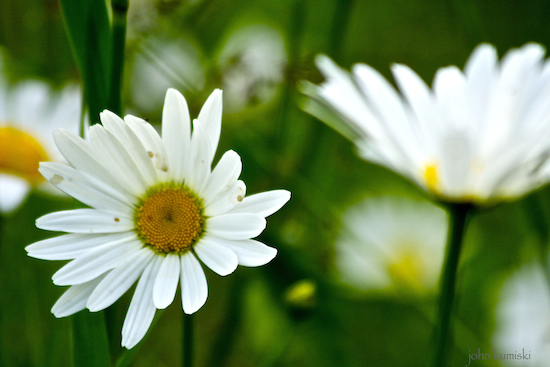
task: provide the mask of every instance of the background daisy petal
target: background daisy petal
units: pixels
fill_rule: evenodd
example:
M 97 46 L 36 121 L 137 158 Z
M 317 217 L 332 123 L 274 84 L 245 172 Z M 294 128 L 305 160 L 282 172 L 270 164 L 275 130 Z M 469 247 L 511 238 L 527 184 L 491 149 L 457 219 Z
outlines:
M 25 180 L 16 176 L 0 173 L 0 213 L 8 213 L 14 210 L 25 200 L 31 189 L 31 185 Z

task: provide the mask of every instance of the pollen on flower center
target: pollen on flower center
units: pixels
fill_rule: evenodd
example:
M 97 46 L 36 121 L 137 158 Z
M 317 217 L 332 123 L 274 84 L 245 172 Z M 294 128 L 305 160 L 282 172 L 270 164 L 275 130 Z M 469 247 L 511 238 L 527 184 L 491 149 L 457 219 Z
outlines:
M 187 190 L 183 188 L 162 188 L 146 198 L 136 211 L 136 228 L 139 235 L 145 242 L 159 252 L 166 253 L 172 252 L 181 253 L 190 249 L 202 233 L 204 222 L 200 200 L 195 197 Z
M 44 180 L 38 170 L 39 162 L 49 160 L 47 153 L 38 141 L 30 135 L 24 132 L 9 126 L 4 126 L 0 128 L 0 172 L 11 174 L 21 177 L 34 184 L 38 184 Z

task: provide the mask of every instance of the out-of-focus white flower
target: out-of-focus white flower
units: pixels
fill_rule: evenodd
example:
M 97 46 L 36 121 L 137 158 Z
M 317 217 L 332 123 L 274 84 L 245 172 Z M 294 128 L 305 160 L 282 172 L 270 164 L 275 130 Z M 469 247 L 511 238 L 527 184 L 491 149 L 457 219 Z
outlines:
M 255 25 L 239 29 L 230 36 L 224 45 L 217 61 L 223 75 L 223 87 L 226 92 L 224 96 L 228 108 L 235 111 L 243 109 L 253 100 L 265 104 L 272 100 L 276 93 L 278 85 L 282 82 L 287 61 L 287 57 L 283 39 L 278 31 L 265 25 Z
M 37 188 L 48 193 L 63 194 L 45 181 L 38 171 L 39 161 L 65 161 L 58 152 L 53 141 L 52 133 L 56 128 L 61 127 L 76 133 L 80 126 L 81 98 L 79 87 L 75 85 L 66 86 L 61 92 L 55 92 L 45 83 L 37 81 L 26 81 L 10 86 L 3 75 L 3 67 L 0 59 L 0 213 L 10 213 L 19 207 L 25 199 L 32 188 Z
M 447 217 L 444 210 L 429 203 L 398 197 L 384 196 L 368 198 L 347 210 L 342 217 L 342 229 L 336 243 L 336 266 L 343 281 L 361 290 L 383 290 L 393 288 L 424 291 L 433 289 L 438 281 L 444 255 L 447 227 Z
M 327 80 L 319 86 L 303 83 L 304 91 L 320 104 L 329 108 L 345 122 L 341 127 L 346 135 L 354 141 L 363 158 L 390 168 L 415 182 L 421 187 L 444 201 L 482 203 L 488 201 L 498 201 L 518 197 L 547 182 L 550 171 L 548 160 L 550 153 L 550 63 L 544 60 L 545 49 L 541 45 L 530 43 L 518 49 L 510 50 L 499 63 L 495 48 L 487 44 L 479 45 L 469 58 L 463 71 L 454 66 L 439 69 L 433 80 L 432 89 L 406 65 L 394 64 L 391 69 L 400 93 L 381 75 L 369 65 L 355 64 L 350 75 L 325 56 L 319 56 L 315 61 Z M 313 103 L 305 108 L 315 114 L 319 111 Z
M 157 308 L 164 309 L 173 302 L 180 281 L 183 311 L 189 315 L 201 308 L 206 301 L 208 293 L 206 278 L 199 261 L 221 276 L 230 275 L 239 265 L 258 266 L 266 264 L 275 257 L 277 250 L 253 239 L 265 229 L 267 217 L 281 208 L 291 198 L 287 190 L 274 190 L 245 197 L 245 184 L 238 179 L 242 166 L 239 154 L 227 150 L 213 170 L 211 166 L 220 138 L 222 111 L 222 91 L 216 90 L 208 98 L 192 126 L 186 101 L 178 91 L 171 89 L 167 92 L 162 118 L 162 137 L 144 120 L 128 115 L 124 120 L 106 110 L 100 116 L 103 126 L 98 124 L 90 127 L 90 143 L 61 129 L 54 134 L 57 146 L 70 164 L 42 163 L 39 171 L 55 186 L 93 208 L 53 212 L 36 220 L 37 228 L 70 233 L 38 242 L 27 247 L 29 256 L 49 260 L 72 260 L 52 276 L 56 285 L 71 286 L 51 309 L 57 317 L 68 316 L 86 308 L 92 311 L 100 311 L 110 306 L 139 279 L 122 330 L 122 345 L 130 349 L 141 340 L 148 330 Z
M 500 363 L 504 366 L 516 367 L 547 366 L 550 359 L 550 281 L 539 263 L 533 262 L 524 265 L 507 279 L 501 289 L 495 312 L 496 322 L 495 330 L 492 338 L 494 350 L 491 354 L 501 358 Z M 522 355 L 522 359 L 506 358 L 507 354 Z M 523 359 L 523 354 L 528 355 L 528 359 Z
M 169 88 L 175 87 L 183 92 L 195 93 L 202 90 L 205 84 L 205 77 L 199 54 L 196 48 L 188 42 L 183 40 L 172 40 L 157 38 L 149 38 L 140 44 L 140 50 L 134 57 L 130 80 L 131 88 L 130 92 L 133 103 L 139 110 L 148 113 L 158 112 L 162 108 L 165 91 Z

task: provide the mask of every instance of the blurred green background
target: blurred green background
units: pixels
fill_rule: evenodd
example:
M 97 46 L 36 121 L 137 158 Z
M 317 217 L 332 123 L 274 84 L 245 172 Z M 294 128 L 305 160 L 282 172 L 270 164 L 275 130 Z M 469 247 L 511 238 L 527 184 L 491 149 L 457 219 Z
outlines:
M 424 366 L 429 362 L 436 293 L 364 292 L 342 282 L 335 264 L 335 242 L 341 229 L 341 213 L 364 198 L 389 194 L 425 200 L 424 193 L 394 173 L 356 158 L 352 143 L 299 109 L 304 100 L 295 87 L 303 79 L 318 83 L 323 80 L 313 63 L 314 55 L 324 52 L 346 69 L 358 61 L 370 64 L 391 80 L 389 65 L 395 61 L 409 65 L 429 84 L 438 67 L 455 64 L 462 68 L 473 47 L 482 41 L 496 45 L 500 55 L 529 41 L 550 45 L 550 5 L 549 1 L 483 0 L 411 0 L 363 1 L 341 0 L 231 0 L 130 0 L 122 98 L 125 111 L 159 124 L 165 88 L 143 76 L 155 70 L 165 77 L 165 83 L 184 92 L 194 117 L 213 88 L 224 87 L 224 99 L 232 98 L 227 70 L 238 68 L 240 50 L 224 58 L 224 49 L 235 32 L 252 27 L 266 27 L 282 41 L 283 53 L 277 55 L 280 73 L 245 85 L 247 94 L 232 105 L 225 103 L 219 154 L 232 148 L 243 157 L 243 176 L 249 194 L 279 187 L 292 191 L 293 199 L 270 219 L 260 240 L 280 250 L 276 260 L 259 269 L 239 267 L 233 275 L 223 278 L 206 269 L 209 286 L 208 302 L 195 316 L 196 366 L 312 366 Z M 35 229 L 34 220 L 45 213 L 73 207 L 73 201 L 33 193 L 19 210 L 1 218 L 0 269 L 0 366 L 72 366 L 71 317 L 57 320 L 49 310 L 64 290 L 52 284 L 50 277 L 62 264 L 28 258 L 23 247 L 53 234 Z M 473 218 L 467 233 L 459 269 L 452 367 L 468 364 L 468 351 L 488 350 L 495 325 L 494 310 L 501 284 L 516 268 L 546 252 L 550 214 L 550 192 L 545 187 L 527 197 L 486 210 Z M 12 84 L 28 78 L 39 79 L 59 88 L 69 81 L 79 82 L 79 75 L 66 35 L 59 3 L 55 0 L 1 0 L 0 5 L 0 41 L 5 57 L 5 69 Z M 178 298 L 167 310 L 157 313 L 155 324 L 136 348 L 132 366 L 179 366 L 181 358 L 181 306 Z M 128 293 L 112 307 L 117 318 L 112 335 L 118 334 L 132 293 Z M 305 280 L 315 287 L 301 299 L 289 300 L 288 292 Z M 497 361 L 476 361 L 476 366 L 498 366 Z

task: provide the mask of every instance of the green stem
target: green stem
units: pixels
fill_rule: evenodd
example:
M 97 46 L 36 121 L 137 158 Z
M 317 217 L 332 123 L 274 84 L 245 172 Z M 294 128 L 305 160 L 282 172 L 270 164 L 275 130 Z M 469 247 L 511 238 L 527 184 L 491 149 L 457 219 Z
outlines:
M 183 367 L 193 367 L 193 315 L 184 314 L 183 319 L 182 317 L 183 323 L 183 357 L 182 361 L 183 363 Z
M 112 0 L 112 9 L 113 13 L 112 28 L 112 33 L 113 41 L 112 45 L 111 76 L 108 103 L 108 109 L 120 116 L 122 112 L 121 103 L 121 90 L 124 61 L 124 56 L 126 32 L 126 20 L 128 8 L 128 0 Z
M 352 7 L 353 5 L 353 0 L 341 0 L 336 3 L 337 5 L 335 10 L 333 19 L 332 24 L 332 29 L 330 34 L 329 45 L 329 56 L 338 62 L 341 62 L 340 58 L 341 56 L 342 46 L 344 42 L 344 36 L 348 25 Z
M 466 226 L 467 218 L 468 214 L 473 207 L 469 204 L 449 204 L 450 219 L 446 255 L 442 271 L 440 300 L 439 307 L 438 322 L 436 331 L 434 367 L 444 367 L 448 349 L 447 342 L 449 338 L 451 313 L 455 294 L 456 276 L 460 252 Z

